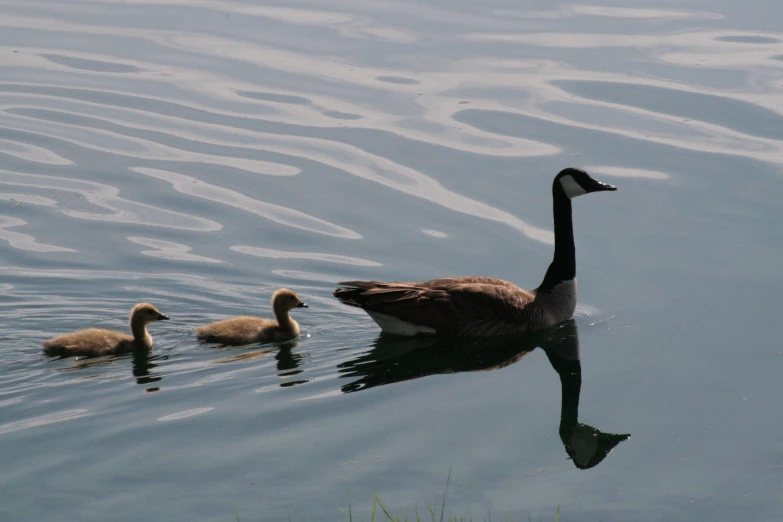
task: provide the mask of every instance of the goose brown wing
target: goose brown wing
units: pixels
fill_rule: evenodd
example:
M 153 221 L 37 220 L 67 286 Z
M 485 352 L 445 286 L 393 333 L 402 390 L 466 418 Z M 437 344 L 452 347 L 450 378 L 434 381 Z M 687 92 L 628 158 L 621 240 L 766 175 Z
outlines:
M 462 335 L 472 335 L 512 333 L 524 329 L 535 311 L 530 306 L 534 299 L 534 295 L 506 281 L 483 277 L 437 279 L 420 283 L 396 283 L 352 281 L 339 284 L 349 287 L 335 290 L 334 295 L 344 303 L 371 311 L 391 315 L 403 321 L 432 328 L 441 334 Z

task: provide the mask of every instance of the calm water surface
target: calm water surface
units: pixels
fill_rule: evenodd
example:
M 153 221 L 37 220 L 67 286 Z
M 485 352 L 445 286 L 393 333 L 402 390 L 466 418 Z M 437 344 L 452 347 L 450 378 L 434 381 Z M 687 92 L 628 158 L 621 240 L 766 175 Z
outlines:
M 779 339 L 783 249 L 783 5 L 776 1 L 718 2 L 652 0 L 632 3 L 323 1 L 266 3 L 201 0 L 12 1 L 0 5 L 0 519 L 11 521 L 85 520 L 235 520 L 231 504 L 247 520 L 348 520 L 347 507 L 367 519 L 375 490 L 397 513 L 436 502 L 452 469 L 447 511 L 459 515 L 552 518 L 559 505 L 561 520 L 783 520 L 783 350 Z M 347 279 L 421 280 L 448 275 L 489 275 L 536 287 L 552 255 L 550 180 L 564 166 L 580 166 L 620 189 L 574 202 L 580 298 L 575 322 L 513 342 L 380 339 L 374 322 L 330 297 L 336 281 Z M 46 360 L 39 341 L 54 334 L 90 325 L 125 329 L 129 307 L 144 299 L 173 318 L 150 328 L 157 344 L 149 357 Z M 221 349 L 193 341 L 197 325 L 241 313 L 269 313 L 270 292 L 281 286 L 295 288 L 311 308 L 295 312 L 305 334 L 290 344 Z

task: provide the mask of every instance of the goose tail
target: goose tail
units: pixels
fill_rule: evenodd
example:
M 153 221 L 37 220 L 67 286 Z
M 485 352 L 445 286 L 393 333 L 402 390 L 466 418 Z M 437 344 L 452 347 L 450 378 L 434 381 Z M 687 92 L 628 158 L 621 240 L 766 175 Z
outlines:
M 361 308 L 366 301 L 366 296 L 362 295 L 365 291 L 374 287 L 376 282 L 368 281 L 348 281 L 337 283 L 344 288 L 338 288 L 334 290 L 333 294 L 341 303 L 351 306 Z

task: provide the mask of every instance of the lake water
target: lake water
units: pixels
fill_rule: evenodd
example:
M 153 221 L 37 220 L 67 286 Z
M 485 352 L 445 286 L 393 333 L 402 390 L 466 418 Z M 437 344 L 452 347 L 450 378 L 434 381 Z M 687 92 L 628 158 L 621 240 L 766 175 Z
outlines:
M 458 516 L 546 520 L 595 521 L 783 520 L 783 348 L 779 335 L 783 281 L 783 5 L 778 1 L 656 1 L 597 4 L 492 0 L 482 2 L 341 0 L 265 3 L 204 0 L 14 1 L 0 8 L 0 521 L 222 521 L 245 520 L 368 520 L 375 491 L 395 514 L 440 503 L 451 470 L 446 512 Z M 552 257 L 551 180 L 565 166 L 579 166 L 619 189 L 574 202 L 580 301 L 574 322 L 513 342 L 388 339 L 364 313 L 339 304 L 330 293 L 344 279 L 417 280 L 456 275 L 487 275 L 535 288 Z M 48 360 L 39 343 L 51 335 L 93 325 L 126 330 L 128 309 L 138 301 L 150 301 L 173 320 L 149 327 L 156 344 L 149 357 Z M 295 289 L 311 308 L 294 312 L 305 333 L 293 343 L 224 349 L 195 342 L 197 325 L 237 314 L 269 314 L 270 293 L 281 285 Z

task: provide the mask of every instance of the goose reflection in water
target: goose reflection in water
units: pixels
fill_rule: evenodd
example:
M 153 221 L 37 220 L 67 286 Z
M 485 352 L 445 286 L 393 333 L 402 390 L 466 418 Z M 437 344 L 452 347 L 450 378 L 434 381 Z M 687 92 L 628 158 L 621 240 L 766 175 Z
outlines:
M 156 356 L 152 355 L 148 352 L 137 352 L 133 354 L 133 374 L 136 379 L 137 384 L 148 384 L 162 380 L 162 375 L 158 372 L 151 371 L 159 365 L 153 361 L 168 359 L 168 356 Z
M 311 379 L 291 379 L 292 377 L 302 373 L 303 370 L 299 368 L 302 363 L 308 356 L 304 354 L 294 353 L 293 349 L 299 343 L 293 342 L 289 342 L 282 345 L 275 356 L 278 375 L 284 381 L 280 383 L 280 387 L 290 387 L 309 382 Z
M 152 370 L 159 365 L 154 361 L 168 360 L 168 356 L 162 355 L 155 355 L 145 351 L 132 352 L 132 373 L 136 380 L 137 384 L 144 385 L 160 381 L 163 377 L 162 373 Z M 93 358 L 89 357 L 82 359 L 75 359 L 72 366 L 61 368 L 60 371 L 68 372 L 109 367 L 118 360 L 125 359 L 125 355 L 111 355 Z M 83 379 L 92 379 L 110 376 L 109 372 L 104 374 L 94 374 L 81 377 Z
M 539 346 L 559 376 L 562 390 L 559 435 L 567 453 L 577 468 L 588 469 L 597 465 L 621 442 L 629 438 L 630 434 L 606 433 L 578 421 L 578 413 L 581 384 L 581 366 L 577 325 L 573 319 L 555 327 L 512 339 L 478 340 L 431 338 L 404 338 L 381 334 L 370 351 L 339 365 L 338 369 L 342 378 L 357 378 L 341 387 L 344 394 L 437 374 L 496 370 L 516 363 Z
M 277 362 L 276 367 L 278 376 L 284 380 L 278 385 L 281 387 L 290 387 L 309 382 L 311 379 L 291 379 L 304 371 L 300 367 L 307 358 L 308 354 L 300 354 L 293 351 L 299 343 L 295 341 L 288 341 L 279 344 L 276 349 L 267 347 L 259 349 L 247 351 L 232 355 L 213 361 L 213 363 L 219 364 L 259 358 L 267 357 L 273 354 Z M 220 346 L 220 348 L 225 348 L 225 346 Z

